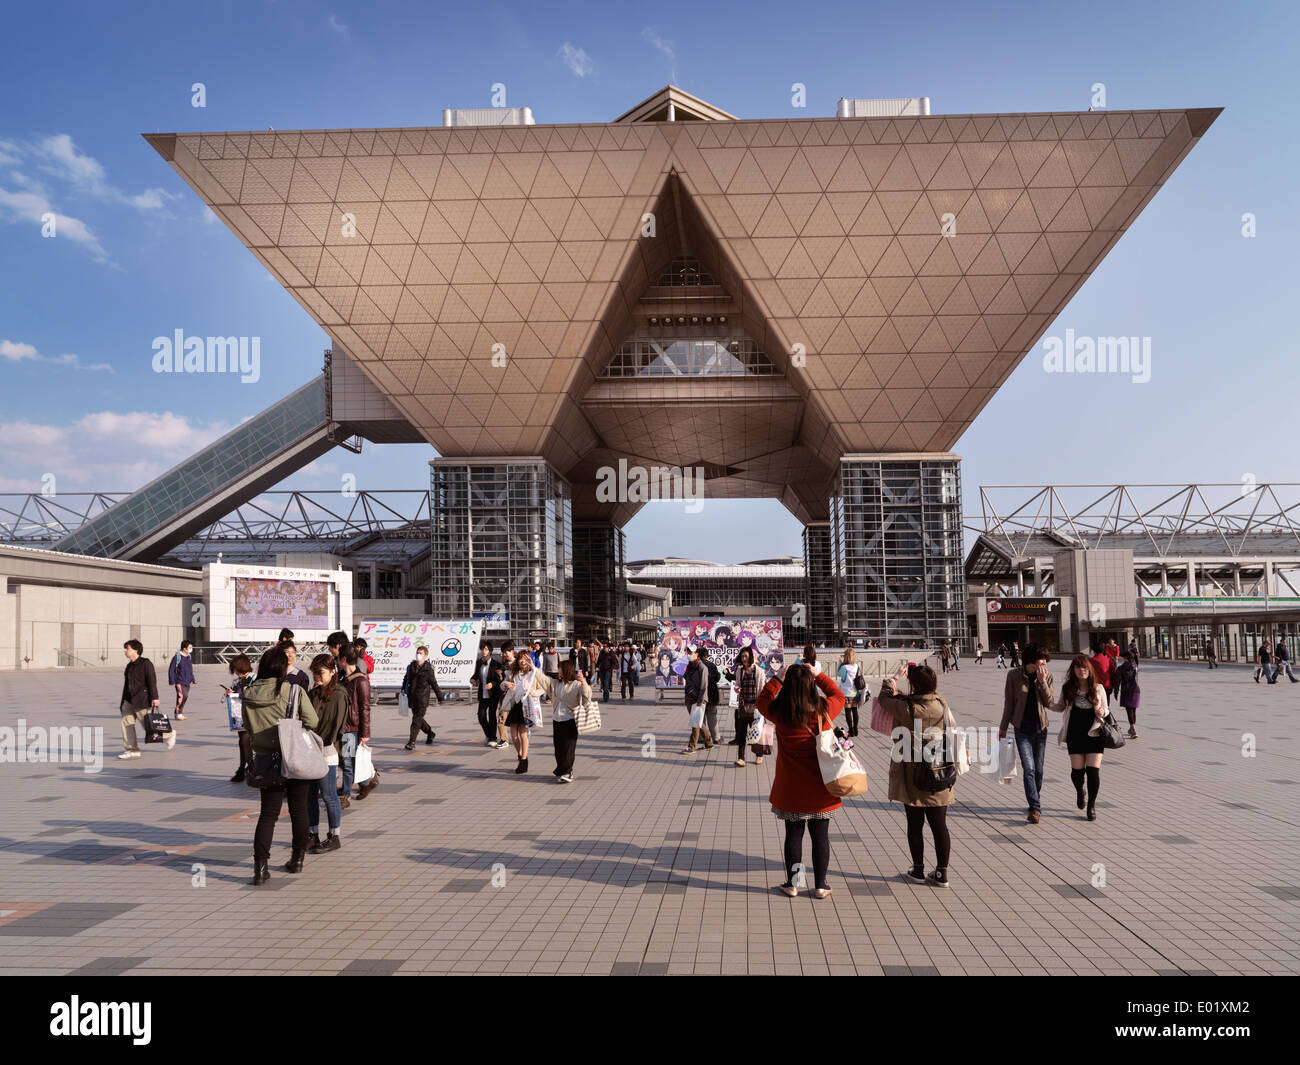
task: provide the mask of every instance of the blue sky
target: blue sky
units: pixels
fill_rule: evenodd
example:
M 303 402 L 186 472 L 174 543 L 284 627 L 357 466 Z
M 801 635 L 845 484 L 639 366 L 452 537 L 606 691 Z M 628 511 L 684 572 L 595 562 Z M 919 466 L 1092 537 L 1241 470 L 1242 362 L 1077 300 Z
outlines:
M 969 511 L 980 484 L 1295 480 L 1300 368 L 1294 322 L 1297 143 L 1289 118 L 1297 112 L 1298 5 L 1193 3 L 930 3 L 921 18 L 896 4 L 695 4 L 683 17 L 613 4 L 233 3 L 104 5 L 54 1 L 9 16 L 0 96 L 0 491 L 38 490 L 51 473 L 60 492 L 133 489 L 318 372 L 327 337 L 140 137 L 141 132 L 440 125 L 442 107 L 488 106 L 492 83 L 506 84 L 508 105 L 530 105 L 538 122 L 607 121 L 670 81 L 743 118 L 833 115 L 837 98 L 929 95 L 934 113 L 1087 110 L 1094 82 L 1105 84 L 1108 109 L 1223 106 L 1223 114 L 1059 318 L 1050 334 L 1152 337 L 1152 379 L 1043 373 L 1040 348 L 1030 354 L 958 444 Z M 729 561 L 800 552 L 800 525 L 775 501 L 711 502 L 688 522 L 677 504 L 652 504 L 627 526 L 630 558 L 667 553 Z M 152 339 L 180 328 L 191 334 L 260 336 L 263 378 L 258 384 L 151 372 Z M 337 488 L 347 472 L 364 488 L 424 487 L 429 448 L 368 446 L 364 455 L 330 454 L 281 487 Z M 807 85 L 807 109 L 791 107 L 792 83 Z M 40 236 L 43 213 L 56 213 L 56 239 Z M 194 82 L 206 85 L 206 108 L 190 106 Z M 1241 236 L 1244 213 L 1256 215 L 1257 236 Z

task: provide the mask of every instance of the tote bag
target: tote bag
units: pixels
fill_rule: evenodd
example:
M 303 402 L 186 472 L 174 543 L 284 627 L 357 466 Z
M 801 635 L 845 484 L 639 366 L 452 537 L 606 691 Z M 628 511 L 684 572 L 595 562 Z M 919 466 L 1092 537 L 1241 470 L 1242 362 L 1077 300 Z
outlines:
M 577 727 L 579 734 L 597 731 L 601 728 L 601 716 L 599 703 L 593 700 L 586 699 L 573 712 Z
M 841 747 L 832 728 L 816 733 L 815 746 L 819 769 L 826 789 L 832 796 L 847 797 L 865 794 L 869 788 L 865 770 L 854 753 Z M 817 724 L 822 724 L 820 715 Z
M 873 699 L 870 724 L 872 730 L 887 736 L 892 735 L 894 724 L 893 716 L 883 707 L 878 696 Z
M 372 753 L 368 745 L 358 744 L 355 752 L 354 763 L 354 783 L 362 784 L 370 780 L 375 774 L 373 763 Z
M 290 694 L 289 715 L 278 721 L 276 727 L 280 749 L 283 778 L 290 780 L 319 780 L 329 771 L 325 758 L 323 740 L 314 732 L 305 728 L 297 716 L 300 687 L 294 684 Z

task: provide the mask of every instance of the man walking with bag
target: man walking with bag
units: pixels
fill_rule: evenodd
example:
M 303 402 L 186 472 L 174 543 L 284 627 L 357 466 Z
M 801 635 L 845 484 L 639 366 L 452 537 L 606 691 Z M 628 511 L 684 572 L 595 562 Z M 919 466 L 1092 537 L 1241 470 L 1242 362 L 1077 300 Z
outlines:
M 1047 667 L 1046 656 L 1035 643 L 1026 646 L 1023 656 L 1024 666 L 1011 669 L 1008 673 L 1004 690 L 1004 707 L 999 730 L 999 739 L 1005 738 L 1009 724 L 1014 730 L 1016 744 L 1024 771 L 1024 788 L 1028 806 L 1027 823 L 1038 824 L 1041 817 L 1041 794 L 1048 729 L 1048 711 L 1054 702 L 1053 681 Z
M 143 656 L 143 645 L 139 640 L 131 639 L 123 644 L 126 663 L 120 708 L 122 732 L 125 750 L 117 757 L 124 760 L 139 758 L 140 752 L 135 725 L 139 722 L 146 725 L 146 733 L 150 732 L 144 718 L 151 712 L 156 711 L 159 705 L 159 698 L 154 667 L 151 661 Z M 176 737 L 174 731 L 168 731 L 165 735 L 168 749 L 174 747 Z
M 700 656 L 700 649 L 692 646 L 687 648 L 689 663 L 684 674 L 684 687 L 685 703 L 690 716 L 691 733 L 688 746 L 683 753 L 692 753 L 696 750 L 698 742 L 703 739 L 705 748 L 711 750 L 713 744 L 710 733 L 705 725 L 705 706 L 707 693 L 708 673 Z

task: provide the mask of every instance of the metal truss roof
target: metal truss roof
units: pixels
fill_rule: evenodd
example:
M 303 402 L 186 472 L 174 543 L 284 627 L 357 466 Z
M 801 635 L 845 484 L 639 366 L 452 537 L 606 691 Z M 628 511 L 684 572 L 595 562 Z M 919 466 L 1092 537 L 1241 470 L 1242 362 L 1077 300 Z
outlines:
M 965 528 L 978 534 L 987 545 L 1013 561 L 1063 548 L 1132 548 L 1136 555 L 1161 559 L 1211 553 L 1232 558 L 1300 554 L 1300 483 L 1257 483 L 1248 480 L 1239 483 L 1021 486 L 997 485 L 980 487 L 980 519 L 967 519 Z

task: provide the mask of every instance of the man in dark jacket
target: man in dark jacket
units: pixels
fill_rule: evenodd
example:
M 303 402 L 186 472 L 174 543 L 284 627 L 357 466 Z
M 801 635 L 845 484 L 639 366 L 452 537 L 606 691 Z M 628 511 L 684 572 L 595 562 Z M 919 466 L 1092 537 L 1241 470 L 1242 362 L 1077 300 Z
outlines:
M 1270 670 L 1271 654 L 1267 641 L 1261 642 L 1258 653 L 1258 665 L 1254 675 L 1254 681 L 1259 683 L 1261 671 L 1266 681 L 1270 684 L 1276 683 L 1277 677 L 1276 671 Z
M 1047 667 L 1046 656 L 1036 644 L 1028 644 L 1023 653 L 1024 666 L 1009 670 L 1004 689 L 1004 707 L 999 730 L 999 739 L 1005 738 L 1009 725 L 1014 729 L 1015 741 L 1023 767 L 1024 788 L 1029 810 L 1027 821 L 1031 824 L 1039 823 L 1041 816 L 1041 791 L 1048 733 L 1048 712 L 1054 700 L 1053 681 Z M 1077 789 L 1082 787 L 1083 770 L 1071 771 Z
M 130 639 L 123 646 L 127 664 L 125 668 L 120 710 L 124 750 L 118 757 L 124 760 L 141 757 L 135 725 L 137 721 L 143 723 L 145 715 L 158 708 L 159 698 L 154 667 L 151 661 L 143 656 L 143 646 L 139 640 Z M 175 732 L 166 733 L 166 742 L 169 749 L 175 745 Z
M 1278 678 L 1282 672 L 1285 672 L 1291 682 L 1296 683 L 1297 679 L 1292 672 L 1289 661 L 1289 651 L 1284 639 L 1279 638 L 1274 649 L 1274 657 L 1276 664 L 1274 671 L 1274 680 Z
M 422 645 L 416 649 L 416 658 L 408 667 L 402 689 L 407 696 L 411 719 L 410 733 L 405 750 L 414 750 L 416 739 L 422 730 L 426 736 L 425 745 L 432 744 L 436 734 L 426 722 L 425 717 L 431 697 L 435 697 L 440 705 L 444 700 L 436 678 L 436 672 L 428 657 L 428 647 Z
M 685 702 L 688 712 L 701 703 L 705 703 L 707 712 L 707 692 L 709 675 L 705 665 L 701 658 L 702 650 L 692 646 L 687 648 L 689 662 L 684 675 L 684 690 Z M 702 739 L 706 749 L 711 749 L 713 744 L 711 733 L 703 722 L 700 727 L 692 727 L 689 741 L 685 753 L 690 753 L 696 751 L 698 742 Z
M 370 737 L 370 686 L 367 671 L 360 663 L 356 651 L 351 648 L 343 650 L 342 661 L 345 674 L 344 683 L 348 693 L 349 707 L 343 737 L 343 781 L 341 802 L 345 806 L 350 805 L 350 796 L 354 778 L 356 750 L 360 746 L 367 745 Z M 359 786 L 357 799 L 365 798 L 378 785 L 378 774 L 374 773 L 371 778 Z
M 705 726 L 712 743 L 721 743 L 717 718 L 720 699 L 719 686 L 721 675 L 717 665 L 709 659 L 707 647 L 699 649 L 699 656 L 704 665 L 707 672 Z
M 168 681 L 176 692 L 176 704 L 174 714 L 175 720 L 185 720 L 183 709 L 186 704 L 190 687 L 196 683 L 191 659 L 192 641 L 185 640 L 181 643 L 180 648 L 169 664 Z
M 590 665 L 588 653 L 581 639 L 576 639 L 569 653 L 569 659 L 574 665 L 577 672 L 590 680 Z
M 502 672 L 500 664 L 492 655 L 492 644 L 487 641 L 481 641 L 479 657 L 475 664 L 472 682 L 478 701 L 478 722 L 486 737 L 486 746 L 497 748 L 503 747 L 497 737 L 497 710 L 502 694 Z
M 618 655 L 612 646 L 606 645 L 601 651 L 598 663 L 598 671 L 604 702 L 609 701 L 615 674 L 619 665 Z

